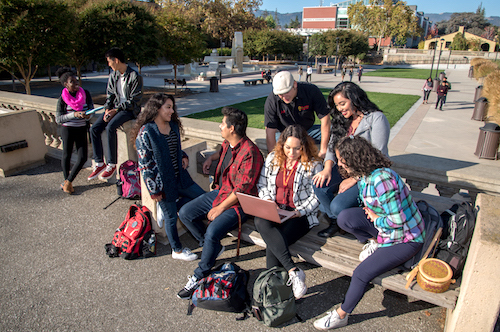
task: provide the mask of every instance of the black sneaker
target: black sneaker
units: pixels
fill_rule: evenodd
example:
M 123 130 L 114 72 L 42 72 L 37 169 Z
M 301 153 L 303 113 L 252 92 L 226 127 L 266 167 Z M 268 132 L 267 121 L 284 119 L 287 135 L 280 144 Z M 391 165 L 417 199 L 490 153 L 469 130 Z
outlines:
M 188 281 L 184 288 L 180 291 L 178 292 L 177 297 L 181 299 L 184 299 L 189 300 L 191 297 L 198 284 L 198 280 L 199 281 L 197 277 L 193 275 L 194 276 L 188 276 Z

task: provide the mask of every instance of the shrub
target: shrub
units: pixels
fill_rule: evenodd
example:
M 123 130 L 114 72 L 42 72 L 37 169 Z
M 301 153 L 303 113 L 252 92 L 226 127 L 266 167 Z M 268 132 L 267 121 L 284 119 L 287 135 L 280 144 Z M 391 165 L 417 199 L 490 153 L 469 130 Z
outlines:
M 495 63 L 491 61 L 487 60 L 488 61 L 483 62 L 476 66 L 474 66 L 474 76 L 476 79 L 483 78 L 487 76 L 492 72 L 496 70 L 498 70 L 498 65 Z
M 484 81 L 482 93 L 482 97 L 483 96 L 488 99 L 487 117 L 489 122 L 494 122 L 500 125 L 500 94 L 497 92 L 500 91 L 500 71 L 497 67 L 497 69 L 488 74 Z
M 418 44 L 418 49 L 424 49 L 425 45 L 425 41 L 423 40 L 421 40 Z

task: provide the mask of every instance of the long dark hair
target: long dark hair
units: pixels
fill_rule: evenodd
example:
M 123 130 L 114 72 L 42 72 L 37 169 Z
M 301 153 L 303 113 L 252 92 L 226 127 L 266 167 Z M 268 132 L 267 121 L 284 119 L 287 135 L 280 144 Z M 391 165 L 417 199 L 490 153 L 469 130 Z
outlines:
M 393 164 L 381 151 L 374 147 L 364 138 L 350 135 L 339 140 L 335 148 L 340 158 L 342 163 L 344 163 L 349 170 L 347 170 L 349 176 L 356 177 L 370 175 L 375 169 L 389 167 Z
M 352 118 L 346 119 L 342 115 L 337 109 L 333 98 L 340 92 L 342 96 L 350 101 L 352 106 L 355 111 L 359 111 L 366 115 L 367 114 L 378 111 L 382 112 L 377 105 L 370 101 L 365 91 L 356 84 L 352 82 L 341 82 L 329 93 L 328 100 L 328 104 L 330 108 L 330 113 L 332 117 L 332 123 L 330 141 L 330 149 L 333 151 L 339 139 L 345 136 L 352 121 Z
M 305 169 L 308 170 L 310 166 L 311 161 L 318 160 L 318 151 L 316 146 L 312 138 L 308 134 L 306 130 L 300 125 L 295 124 L 289 126 L 282 132 L 274 149 L 275 155 L 273 162 L 273 167 L 284 167 L 287 158 L 284 152 L 283 147 L 286 141 L 290 137 L 294 137 L 299 139 L 302 148 L 301 151 L 301 156 L 300 160 Z
M 144 107 L 139 114 L 136 121 L 131 133 L 131 139 L 135 144 L 135 140 L 140 129 L 144 124 L 154 121 L 158 115 L 158 111 L 165 103 L 169 98 L 173 104 L 173 108 L 174 112 L 171 117 L 171 121 L 177 124 L 179 128 L 180 134 L 183 135 L 184 133 L 182 124 L 178 115 L 174 97 L 170 95 L 168 95 L 161 93 L 156 93 L 148 100 Z

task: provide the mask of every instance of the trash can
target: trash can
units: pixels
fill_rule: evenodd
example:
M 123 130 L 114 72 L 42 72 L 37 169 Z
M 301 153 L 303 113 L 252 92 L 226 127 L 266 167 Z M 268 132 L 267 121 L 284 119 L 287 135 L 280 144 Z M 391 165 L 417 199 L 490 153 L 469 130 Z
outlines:
M 473 78 L 473 66 L 470 66 L 468 76 L 469 78 Z
M 496 160 L 498 157 L 498 149 L 500 137 L 500 126 L 495 123 L 488 123 L 483 127 L 479 128 L 480 130 L 477 147 L 474 154 L 480 158 L 487 159 L 491 159 Z
M 322 74 L 322 65 L 319 65 L 318 70 L 318 74 Z
M 440 72 L 439 75 L 439 80 L 442 81 L 443 80 L 445 76 L 445 72 Z
M 439 79 L 434 79 L 433 81 L 433 85 L 432 92 L 437 92 L 437 88 L 440 84 L 440 79 L 438 78 Z
M 481 97 L 483 87 L 484 86 L 480 85 L 475 88 L 474 100 L 473 100 L 474 102 Z
M 473 120 L 480 121 L 484 121 L 485 117 L 486 117 L 486 113 L 488 102 L 488 100 L 484 97 L 480 97 L 475 101 L 475 105 L 472 117 L 471 119 Z
M 218 78 L 214 76 L 210 78 L 210 92 L 219 92 L 218 85 Z

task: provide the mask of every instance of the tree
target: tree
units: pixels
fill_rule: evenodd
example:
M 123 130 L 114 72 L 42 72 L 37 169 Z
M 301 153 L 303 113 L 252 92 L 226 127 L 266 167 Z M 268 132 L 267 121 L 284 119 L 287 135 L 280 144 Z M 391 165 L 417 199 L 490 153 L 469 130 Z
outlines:
M 289 25 L 289 28 L 295 28 L 293 29 L 299 28 L 301 27 L 301 23 L 298 17 L 297 15 L 293 21 L 292 19 Z
M 468 50 L 468 46 L 467 39 L 461 33 L 457 33 L 454 37 L 452 42 L 450 46 L 450 49 L 455 50 Z
M 107 1 L 93 4 L 81 13 L 81 30 L 76 38 L 85 38 L 79 41 L 81 47 L 74 51 L 74 58 L 79 58 L 83 61 L 92 60 L 98 61 L 103 59 L 105 52 L 112 47 L 118 47 L 122 49 L 129 61 L 134 62 L 138 67 L 140 72 L 143 65 L 152 65 L 157 63 L 159 54 L 158 28 L 156 22 L 155 17 L 146 6 L 148 4 L 137 4 L 125 1 Z
M 417 23 L 417 19 L 412 10 L 403 1 L 398 1 L 395 5 L 392 0 L 370 0 L 370 6 L 365 6 L 362 1 L 352 5 L 349 5 L 348 12 L 350 23 L 353 29 L 361 31 L 371 36 L 376 37 L 379 41 L 378 47 L 380 48 L 381 40 L 387 37 L 394 38 L 399 40 L 416 35 L 421 33 Z
M 68 26 L 72 26 L 71 15 L 66 4 L 50 0 L 13 0 L 7 1 L 1 0 L 0 5 L 0 67 L 7 71 L 24 85 L 27 94 L 31 94 L 30 84 L 39 66 L 57 62 L 61 57 L 61 53 L 68 44 Z
M 161 54 L 174 66 L 175 93 L 177 93 L 177 69 L 179 64 L 189 64 L 195 59 L 201 57 L 205 46 L 201 32 L 190 22 L 182 15 L 180 10 L 175 10 L 175 6 L 163 9 L 157 18 L 161 29 Z
M 268 15 L 265 19 L 265 22 L 268 28 L 273 29 L 277 28 L 276 27 L 276 23 L 273 16 L 272 15 Z
M 440 35 L 452 33 L 458 31 L 460 26 L 464 26 L 465 30 L 470 33 L 478 35 L 481 35 L 486 27 L 491 25 L 485 18 L 484 15 L 484 8 L 483 10 L 480 5 L 476 13 L 469 12 L 457 13 L 453 13 L 448 21 L 442 21 L 437 24 L 438 29 Z
M 366 35 L 360 32 L 349 30 L 337 29 L 335 30 L 330 30 L 312 35 L 310 39 L 309 51 L 311 55 L 318 56 L 333 56 L 337 54 L 336 47 L 337 49 L 337 37 L 339 47 L 338 56 L 355 56 L 367 52 L 369 48 Z
M 274 30 L 255 30 L 251 29 L 244 32 L 245 53 L 250 56 L 255 55 L 259 56 L 270 55 L 275 55 L 275 59 L 280 55 L 287 57 L 295 57 L 299 55 L 302 49 L 303 37 L 297 36 L 286 31 Z

